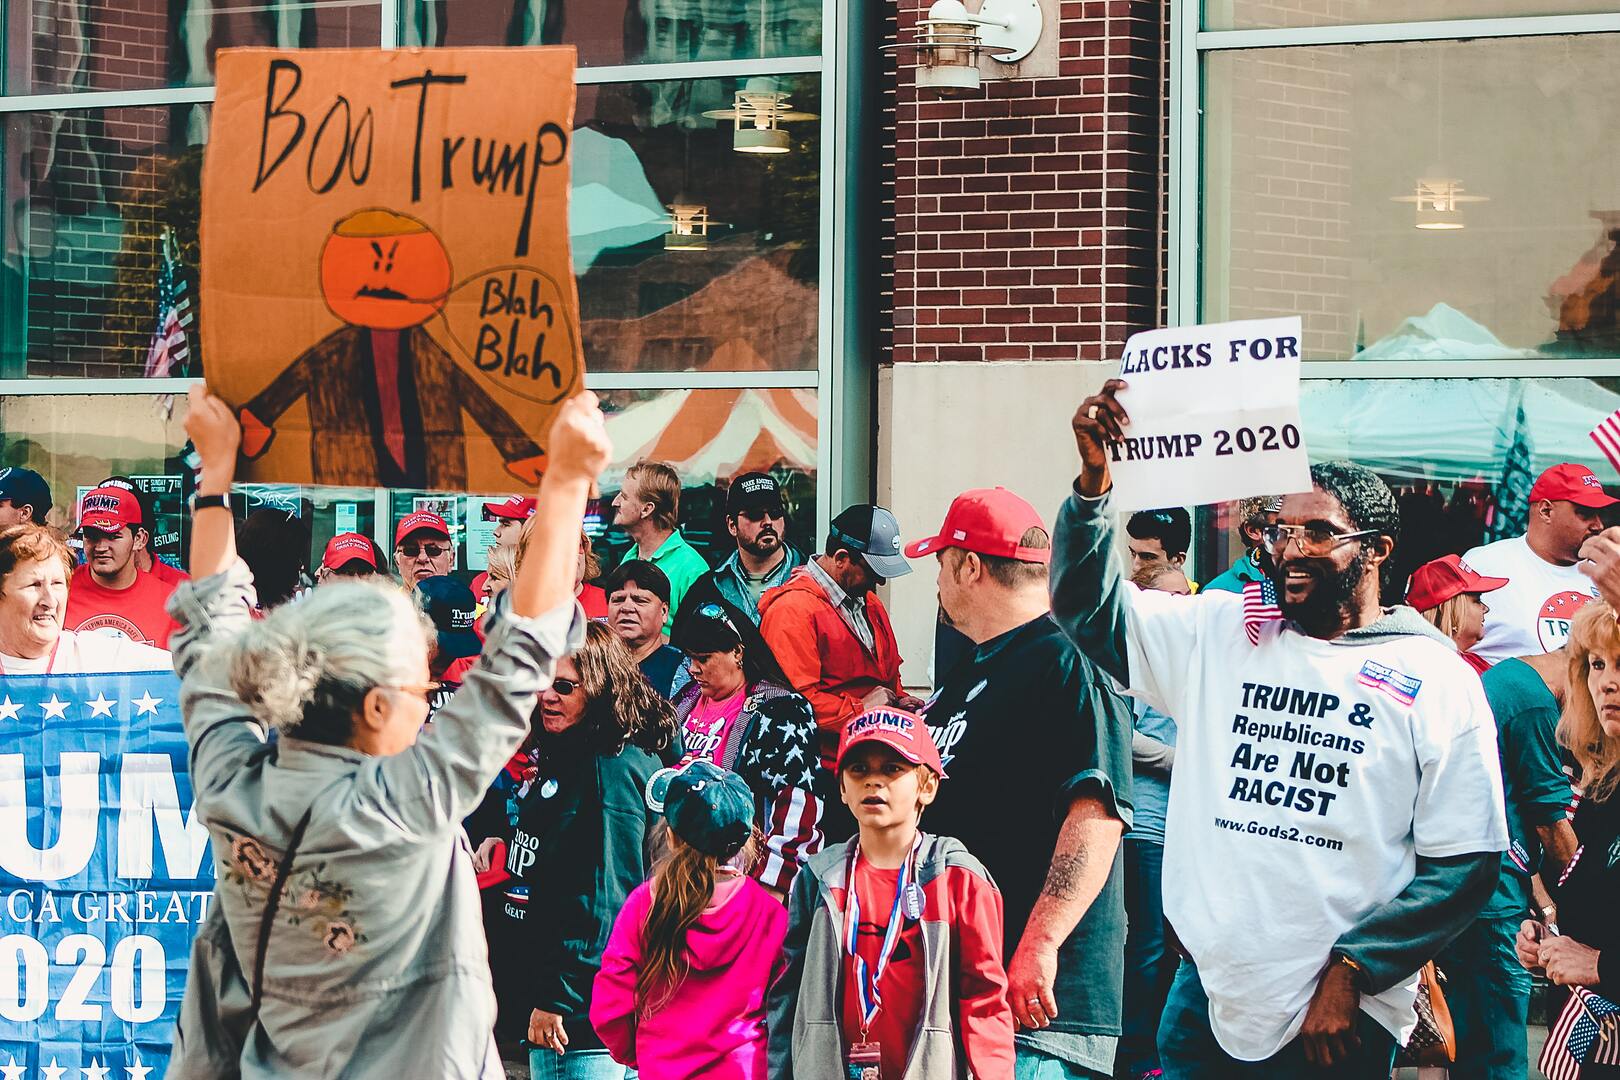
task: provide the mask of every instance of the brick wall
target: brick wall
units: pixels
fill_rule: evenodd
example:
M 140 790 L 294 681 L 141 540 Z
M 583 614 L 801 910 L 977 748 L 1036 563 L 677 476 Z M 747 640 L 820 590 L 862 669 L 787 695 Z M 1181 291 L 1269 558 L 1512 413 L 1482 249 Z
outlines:
M 884 290 L 892 301 L 892 322 L 879 328 L 883 361 L 1110 359 L 1130 333 L 1159 324 L 1163 307 L 1163 176 L 1165 5 L 1161 0 L 1062 0 L 1056 27 L 1049 20 L 1045 32 L 1059 34 L 1059 71 L 1056 77 L 985 82 L 978 95 L 949 99 L 915 89 L 912 71 L 890 60 L 884 76 Z M 929 0 L 893 0 L 882 25 L 886 41 L 913 40 Z

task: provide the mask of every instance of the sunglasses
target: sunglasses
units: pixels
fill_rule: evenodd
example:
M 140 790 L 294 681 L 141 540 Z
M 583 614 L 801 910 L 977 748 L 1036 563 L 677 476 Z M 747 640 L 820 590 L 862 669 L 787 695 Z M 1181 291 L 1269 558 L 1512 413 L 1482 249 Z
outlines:
M 430 543 L 418 544 L 413 541 L 400 544 L 397 550 L 407 558 L 417 558 L 419 551 L 423 552 L 430 558 L 437 558 L 448 551 L 448 547 L 438 544 Z
M 579 685 L 577 681 L 564 678 L 555 678 L 552 683 L 552 689 L 560 696 L 570 696 L 578 689 Z
M 1313 526 L 1287 525 L 1271 525 L 1262 530 L 1261 535 L 1266 550 L 1273 556 L 1281 555 L 1290 542 L 1295 542 L 1305 557 L 1324 557 L 1344 543 L 1378 535 L 1380 530 L 1369 529 L 1339 533 L 1331 530 Z
M 737 515 L 751 522 L 757 522 L 767 520 L 785 521 L 785 511 L 779 507 L 752 509 L 740 510 Z
M 421 698 L 426 703 L 431 705 L 433 696 L 442 688 L 443 684 L 437 681 L 424 684 L 395 684 L 388 687 L 389 688 Z

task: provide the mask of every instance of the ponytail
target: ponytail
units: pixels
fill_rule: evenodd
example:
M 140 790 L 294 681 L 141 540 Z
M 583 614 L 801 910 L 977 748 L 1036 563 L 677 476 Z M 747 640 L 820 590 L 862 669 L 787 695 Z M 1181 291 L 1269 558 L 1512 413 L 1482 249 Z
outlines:
M 644 1017 L 666 1006 L 690 971 L 690 963 L 686 947 L 687 934 L 713 900 L 717 870 L 725 861 L 680 841 L 671 832 L 666 838 L 665 853 L 656 866 L 650 884 L 651 902 L 643 929 L 643 964 L 637 978 L 636 1005 L 638 1014 Z M 739 866 L 748 867 L 753 864 L 756 839 L 751 839 L 740 854 Z

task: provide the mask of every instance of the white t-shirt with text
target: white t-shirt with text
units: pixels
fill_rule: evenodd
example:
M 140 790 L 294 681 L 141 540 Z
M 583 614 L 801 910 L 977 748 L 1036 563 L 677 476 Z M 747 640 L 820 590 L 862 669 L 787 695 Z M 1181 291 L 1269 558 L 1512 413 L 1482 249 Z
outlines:
M 1509 585 L 1482 595 L 1489 610 L 1485 617 L 1484 636 L 1472 651 L 1492 664 L 1507 658 L 1544 653 L 1558 649 L 1568 642 L 1570 621 L 1577 610 L 1598 594 L 1591 580 L 1574 565 L 1561 566 L 1545 561 L 1531 549 L 1522 535 L 1477 547 L 1463 555 L 1464 564 L 1483 575 L 1509 579 Z
M 1446 644 L 1418 635 L 1386 636 L 1355 644 L 1317 640 L 1278 620 L 1264 626 L 1257 646 L 1245 634 L 1241 594 L 1171 595 L 1125 587 L 1131 693 L 1178 720 L 1177 760 L 1169 797 L 1163 870 L 1164 913 L 1195 962 L 1210 1003 L 1211 1030 L 1226 1053 L 1248 1062 L 1269 1058 L 1296 1036 L 1333 946 L 1348 929 L 1401 892 L 1414 876 L 1416 855 L 1435 858 L 1505 850 L 1507 837 L 1494 721 L 1477 675 Z M 1360 1007 L 1403 1042 L 1414 1024 L 1416 974 L 1377 996 L 1363 996 Z

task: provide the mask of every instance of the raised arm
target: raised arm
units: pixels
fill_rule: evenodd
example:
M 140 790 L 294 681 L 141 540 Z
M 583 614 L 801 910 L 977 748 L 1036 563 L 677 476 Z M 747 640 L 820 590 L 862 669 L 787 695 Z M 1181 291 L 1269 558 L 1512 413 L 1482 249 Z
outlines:
M 459 692 L 435 715 L 433 727 L 407 752 L 380 761 L 377 765 L 388 803 L 401 807 L 407 830 L 428 832 L 466 817 L 525 736 L 538 694 L 550 684 L 555 660 L 583 639 L 583 620 L 573 596 L 576 551 L 591 484 L 611 458 L 611 445 L 595 395 L 587 392 L 564 404 L 550 432 L 551 464 L 537 491 L 538 507 L 521 566 L 512 585 L 509 613 L 490 634 L 480 661 L 468 673 Z
M 235 556 L 234 522 L 227 505 L 205 505 L 193 510 L 191 528 L 191 579 L 177 587 L 167 607 L 178 626 L 169 639 L 176 671 L 182 678 L 181 711 L 191 749 L 190 770 L 197 795 L 197 804 L 206 819 L 211 795 L 229 785 L 240 772 L 245 758 L 263 748 L 264 730 L 231 688 L 229 678 L 230 650 L 212 647 L 242 632 L 250 624 L 253 595 L 251 574 Z M 233 478 L 240 433 L 236 418 L 225 403 L 199 385 L 190 390 L 185 428 L 203 462 L 198 498 L 228 497 Z

